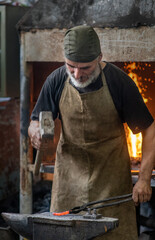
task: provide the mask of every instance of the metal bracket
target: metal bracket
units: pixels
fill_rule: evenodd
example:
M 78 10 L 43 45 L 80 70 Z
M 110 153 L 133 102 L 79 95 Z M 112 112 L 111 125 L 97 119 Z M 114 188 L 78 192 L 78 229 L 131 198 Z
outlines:
M 98 219 L 102 218 L 102 214 L 97 214 L 96 208 L 95 210 L 94 208 L 92 212 L 90 208 L 88 208 L 88 210 L 86 214 L 82 216 L 84 217 L 82 218 L 89 219 Z

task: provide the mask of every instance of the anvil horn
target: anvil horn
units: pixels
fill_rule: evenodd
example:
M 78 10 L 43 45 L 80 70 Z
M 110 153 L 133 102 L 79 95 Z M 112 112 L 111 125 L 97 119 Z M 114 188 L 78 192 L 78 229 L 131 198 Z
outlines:
M 29 214 L 22 214 L 6 213 L 1 213 L 2 216 L 5 221 L 15 232 L 28 239 L 31 240 L 33 239 L 33 233 L 32 235 L 33 228 L 32 230 L 32 225 L 28 219 Z

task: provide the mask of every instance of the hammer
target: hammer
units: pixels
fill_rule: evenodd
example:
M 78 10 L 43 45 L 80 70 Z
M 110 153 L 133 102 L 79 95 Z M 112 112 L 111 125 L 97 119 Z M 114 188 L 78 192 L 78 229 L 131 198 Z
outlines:
M 48 111 L 41 111 L 39 115 L 39 125 L 41 137 L 42 141 L 46 142 L 48 140 L 52 140 L 54 136 L 54 123 L 52 115 L 52 112 Z M 36 159 L 35 157 L 34 171 L 34 175 L 37 176 L 38 176 L 42 159 L 44 155 L 44 150 L 37 150 Z

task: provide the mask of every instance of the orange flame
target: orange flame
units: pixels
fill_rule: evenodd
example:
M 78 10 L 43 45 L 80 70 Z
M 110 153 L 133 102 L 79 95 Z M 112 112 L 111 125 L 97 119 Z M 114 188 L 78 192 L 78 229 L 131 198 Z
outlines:
M 142 137 L 141 133 L 137 134 L 134 135 L 131 131 L 128 126 L 125 126 L 126 133 L 127 137 L 127 141 L 129 153 L 130 157 L 136 159 L 141 159 L 141 154 Z M 128 72 L 128 74 L 136 84 L 142 96 L 145 103 L 148 102 L 148 99 L 145 98 L 143 92 L 147 91 L 146 90 L 147 86 L 143 87 L 141 80 L 143 80 L 133 71 L 136 69 L 141 69 L 139 64 L 134 62 L 128 64 L 126 63 L 124 67 Z M 142 70 L 144 70 L 143 68 Z
M 131 158 L 138 159 L 138 160 L 141 159 L 141 151 L 142 137 L 141 133 L 136 134 L 134 135 L 131 131 L 128 126 L 125 127 L 127 138 L 127 142 L 128 146 L 129 154 Z

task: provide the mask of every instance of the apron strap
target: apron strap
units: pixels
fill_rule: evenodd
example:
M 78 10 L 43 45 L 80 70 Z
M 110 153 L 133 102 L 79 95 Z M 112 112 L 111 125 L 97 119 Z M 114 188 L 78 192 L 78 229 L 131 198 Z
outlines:
M 102 83 L 103 81 L 103 86 L 107 85 L 107 84 L 104 72 L 103 71 L 103 70 L 106 65 L 106 63 L 102 62 L 100 62 L 101 73 Z

